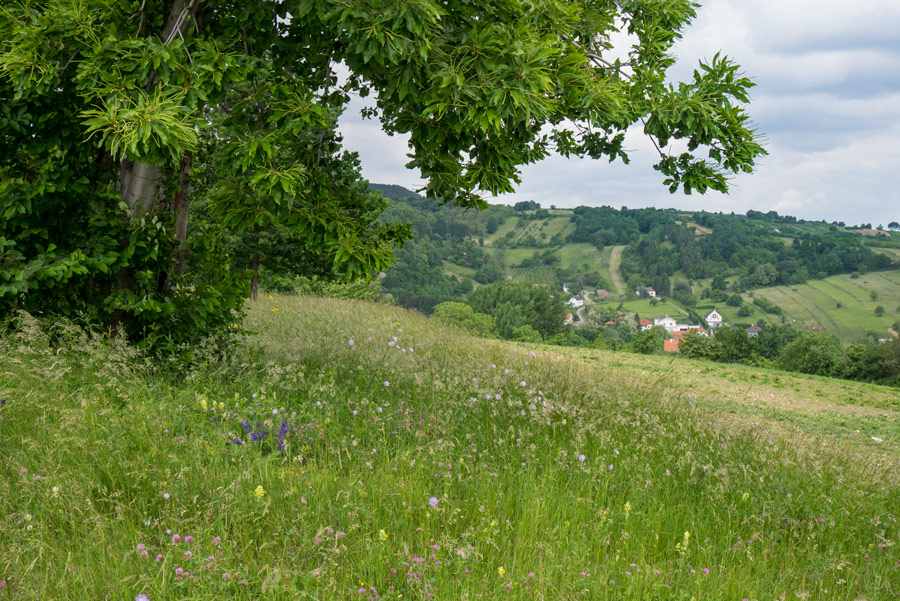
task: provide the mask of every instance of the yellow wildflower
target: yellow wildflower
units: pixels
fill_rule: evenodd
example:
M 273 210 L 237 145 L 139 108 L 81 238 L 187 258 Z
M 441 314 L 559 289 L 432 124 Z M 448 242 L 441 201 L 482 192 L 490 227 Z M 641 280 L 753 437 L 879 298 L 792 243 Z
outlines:
M 506 572 L 506 570 L 502 566 L 497 569 L 498 573 L 502 578 Z
M 384 529 L 380 529 L 378 535 L 380 540 L 385 542 L 388 538 L 388 536 Z
M 266 492 L 262 486 L 258 485 L 254 491 L 254 495 L 258 498 L 263 498 L 261 497 L 265 496 Z

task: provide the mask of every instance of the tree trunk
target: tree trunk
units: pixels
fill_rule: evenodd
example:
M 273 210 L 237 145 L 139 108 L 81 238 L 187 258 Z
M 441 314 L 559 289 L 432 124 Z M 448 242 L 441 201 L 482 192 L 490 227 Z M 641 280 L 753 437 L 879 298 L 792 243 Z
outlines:
M 185 245 L 187 234 L 189 207 L 190 179 L 192 168 L 192 153 L 186 153 L 180 161 L 176 183 L 177 187 L 169 207 L 174 217 L 174 237 L 178 245 L 170 262 L 169 269 L 161 274 L 157 290 L 161 293 L 165 293 L 171 290 L 174 277 L 180 275 L 185 261 L 189 255 L 189 251 Z
M 250 284 L 252 301 L 256 301 L 258 297 L 259 275 L 259 262 L 260 256 L 258 252 L 251 257 L 250 268 L 253 273 Z
M 158 292 L 168 292 L 171 288 L 173 276 L 180 274 L 188 251 L 182 246 L 186 239 L 192 155 L 187 152 L 180 161 L 177 172 L 164 172 L 162 167 L 146 162 L 122 159 L 119 165 L 120 195 L 128 207 L 130 221 L 146 216 L 151 216 L 156 210 L 161 194 L 161 185 L 164 177 L 176 176 L 177 189 L 168 208 L 174 213 L 175 225 L 174 236 L 180 247 L 172 256 L 167 269 L 159 274 L 156 287 Z M 198 0 L 174 0 L 168 17 L 160 36 L 164 44 L 168 45 L 178 36 L 183 37 L 192 25 L 196 25 L 198 16 Z M 133 267 L 122 267 L 117 275 L 119 289 L 126 291 L 131 289 L 134 279 Z M 121 308 L 115 310 L 112 322 L 106 325 L 116 332 L 128 318 L 127 312 Z M 151 75 L 148 87 L 155 88 L 155 76 Z

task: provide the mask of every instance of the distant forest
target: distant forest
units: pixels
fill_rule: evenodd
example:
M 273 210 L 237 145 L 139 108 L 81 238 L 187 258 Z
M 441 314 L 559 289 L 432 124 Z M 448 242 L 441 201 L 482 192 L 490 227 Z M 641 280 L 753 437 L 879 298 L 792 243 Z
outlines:
M 397 252 L 397 260 L 382 281 L 382 289 L 394 296 L 398 304 L 430 313 L 440 302 L 461 299 L 472 291 L 475 283 L 486 284 L 505 279 L 502 249 L 526 247 L 536 251 L 516 265 L 523 267 L 538 265 L 552 267 L 559 281 L 581 281 L 585 286 L 608 287 L 602 276 L 591 268 L 563 269 L 555 250 L 572 243 L 590 243 L 600 250 L 609 245 L 627 245 L 620 268 L 630 290 L 649 284 L 662 296 L 671 296 L 689 306 L 696 304 L 688 281 L 680 281 L 674 276 L 690 279 L 712 278 L 712 289 L 721 296 L 727 286 L 734 293 L 760 287 L 799 283 L 836 274 L 891 269 L 892 259 L 871 249 L 872 240 L 846 230 L 842 225 L 799 221 L 793 217 L 750 210 L 746 216 L 701 212 L 686 213 L 673 209 L 635 209 L 603 207 L 578 207 L 569 213 L 574 227 L 564 236 L 559 234 L 543 239 L 521 233 L 529 220 L 547 219 L 551 212 L 532 201 L 523 201 L 513 206 L 495 205 L 482 212 L 437 204 L 399 186 L 371 185 L 391 201 L 381 218 L 386 222 L 411 221 L 416 237 Z M 491 242 L 499 250 L 492 255 L 484 250 L 484 238 L 493 235 L 511 216 L 520 218 L 515 228 Z M 461 279 L 446 275 L 444 261 L 469 269 L 472 274 Z

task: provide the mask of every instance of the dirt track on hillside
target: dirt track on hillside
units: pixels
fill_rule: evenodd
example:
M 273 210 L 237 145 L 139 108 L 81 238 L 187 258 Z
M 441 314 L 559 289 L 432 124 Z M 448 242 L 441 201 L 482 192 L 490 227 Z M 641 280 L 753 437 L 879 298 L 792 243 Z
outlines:
M 625 283 L 621 277 L 620 266 L 622 254 L 625 246 L 614 246 L 610 255 L 609 268 L 610 276 L 617 295 L 621 296 L 625 294 Z

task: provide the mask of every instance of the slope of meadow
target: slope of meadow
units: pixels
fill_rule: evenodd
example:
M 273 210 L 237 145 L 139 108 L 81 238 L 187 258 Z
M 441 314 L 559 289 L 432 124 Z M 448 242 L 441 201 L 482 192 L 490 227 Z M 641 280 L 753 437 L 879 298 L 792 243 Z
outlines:
M 835 335 L 845 344 L 860 342 L 864 340 L 867 331 L 872 330 L 885 337 L 889 327 L 900 318 L 900 271 L 883 271 L 864 274 L 854 278 L 849 275 L 839 275 L 820 280 L 812 280 L 800 285 L 756 289 L 754 294 L 772 301 L 783 309 L 785 317 L 810 327 L 816 326 Z M 880 305 L 886 310 L 882 316 L 876 315 L 875 308 Z M 876 299 L 871 298 L 874 291 Z
M 837 384 L 828 380 L 796 379 L 771 373 L 568 349 L 553 351 L 474 339 L 408 311 L 360 302 L 292 297 L 264 298 L 250 308 L 245 343 L 223 354 L 197 348 L 198 366 L 186 374 L 150 364 L 133 351 L 63 328 L 52 328 L 53 344 L 35 322 L 0 344 L 0 582 L 0 599 L 214 599 L 735 599 L 895 599 L 900 591 L 897 397 L 884 389 L 841 382 L 842 391 L 814 404 L 809 398 Z M 880 415 L 882 443 L 830 427 L 863 415 Z M 778 403 L 764 397 L 777 388 Z

